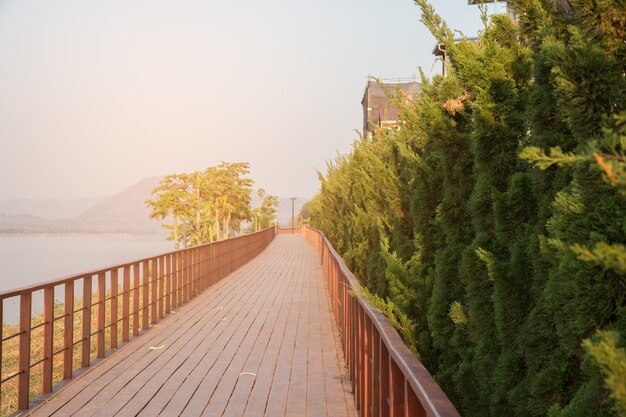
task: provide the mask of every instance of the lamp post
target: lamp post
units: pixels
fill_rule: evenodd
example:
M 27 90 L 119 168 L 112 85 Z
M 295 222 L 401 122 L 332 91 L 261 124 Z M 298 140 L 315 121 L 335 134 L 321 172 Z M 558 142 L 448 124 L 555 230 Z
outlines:
M 294 213 L 294 204 L 296 199 L 297 198 L 294 197 L 290 198 L 292 205 L 292 234 L 294 233 L 295 223 L 294 218 L 295 220 Z

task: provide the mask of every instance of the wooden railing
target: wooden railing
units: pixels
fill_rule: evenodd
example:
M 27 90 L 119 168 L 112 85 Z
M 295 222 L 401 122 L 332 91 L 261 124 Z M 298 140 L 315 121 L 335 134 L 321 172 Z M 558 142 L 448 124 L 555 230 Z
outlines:
M 302 230 L 302 226 L 298 227 L 288 228 L 284 228 L 278 227 L 277 230 L 277 234 L 281 235 L 286 234 L 301 234 Z
M 459 417 L 460 415 L 430 374 L 406 346 L 397 332 L 389 321 L 382 313 L 375 309 L 362 297 L 358 281 L 326 238 L 320 231 L 304 226 L 301 232 L 320 254 L 324 276 L 329 293 L 336 322 L 342 338 L 342 346 L 355 397 L 355 404 L 362 417 L 445 417 Z
M 39 387 L 33 387 L 32 368 L 41 366 L 41 393 L 51 393 L 53 385 L 61 379 L 71 379 L 77 369 L 89 366 L 92 361 L 105 355 L 156 323 L 171 311 L 184 304 L 205 289 L 259 254 L 273 239 L 277 232 L 275 226 L 259 232 L 96 270 L 24 288 L 0 293 L 0 325 L 6 299 L 19 298 L 19 319 L 14 332 L 4 335 L 4 324 L 0 346 L 0 403 L 10 397 L 6 384 L 12 384 L 17 391 L 17 409 L 28 409 L 31 390 L 39 391 Z M 17 348 L 17 365 L 10 373 L 2 369 L 3 363 L 9 363 L 10 352 L 5 349 L 11 345 Z M 32 310 L 33 296 L 43 296 L 43 316 L 33 317 Z M 42 353 L 34 358 L 33 351 Z

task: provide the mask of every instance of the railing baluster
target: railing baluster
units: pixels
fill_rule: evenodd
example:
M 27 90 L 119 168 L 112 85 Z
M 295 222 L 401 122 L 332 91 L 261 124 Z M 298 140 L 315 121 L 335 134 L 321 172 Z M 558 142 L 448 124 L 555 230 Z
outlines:
M 44 306 L 43 318 L 44 322 L 43 333 L 43 361 L 42 389 L 43 393 L 50 393 L 52 389 L 53 357 L 53 339 L 54 317 L 54 286 L 50 286 L 45 288 L 44 289 Z
M 30 362 L 31 340 L 31 314 L 32 292 L 21 293 L 20 300 L 20 325 L 19 348 L 19 363 L 18 390 L 18 409 L 23 410 L 28 409 L 30 392 L 29 388 L 30 376 Z
M 74 281 L 65 282 L 64 301 L 64 311 L 65 315 L 64 322 L 64 348 L 63 371 L 63 379 L 71 379 L 73 374 L 74 340 Z

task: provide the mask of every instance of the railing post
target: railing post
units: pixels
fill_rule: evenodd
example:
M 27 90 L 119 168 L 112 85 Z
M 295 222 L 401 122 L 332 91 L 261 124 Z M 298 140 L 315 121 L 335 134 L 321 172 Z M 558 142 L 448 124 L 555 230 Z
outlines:
M 82 343 L 82 367 L 88 367 L 90 363 L 91 328 L 91 314 L 92 292 L 92 275 L 88 275 L 83 278 L 83 313 L 82 334 L 83 338 Z
M 43 318 L 44 322 L 43 333 L 43 364 L 42 389 L 43 393 L 48 393 L 52 392 L 53 355 L 53 339 L 54 317 L 54 286 L 50 286 L 45 288 L 44 289 L 44 311 Z
M 134 337 L 138 336 L 139 326 L 139 317 L 140 311 L 139 307 L 140 293 L 140 266 L 138 262 L 132 265 L 133 271 L 133 325 L 132 334 Z
M 3 344 L 2 339 L 4 336 L 3 315 L 3 311 L 4 299 L 0 297 L 0 379 L 3 374 L 2 358 L 3 356 Z M 1 409 L 2 403 L 2 398 L 0 394 L 0 409 Z M 2 384 L 0 381 L 0 392 L 1 394 L 2 388 Z
M 64 321 L 64 348 L 63 371 L 63 379 L 71 379 L 73 372 L 73 364 L 74 342 L 73 338 L 74 328 L 74 281 L 65 282 L 64 307 L 65 318 Z
M 158 263 L 156 258 L 154 262 L 158 264 L 158 271 L 157 275 L 158 285 L 158 317 L 159 319 L 163 318 L 164 309 L 165 285 L 165 278 L 164 257 L 158 257 Z
M 165 291 L 165 314 L 169 314 L 171 310 L 171 296 L 172 296 L 171 292 L 172 284 L 171 286 L 172 276 L 172 266 L 171 261 L 173 255 L 169 254 L 164 256 L 163 260 L 164 260 L 165 273 L 166 279 L 165 284 L 166 282 Z
M 142 296 L 143 300 L 142 309 L 142 330 L 147 329 L 149 324 L 148 310 L 149 302 L 149 294 L 150 290 L 149 283 L 149 266 L 148 261 L 144 261 L 142 271 Z
M 390 360 L 388 351 L 381 338 L 380 349 L 380 379 L 381 383 L 380 388 L 380 416 L 390 416 L 390 410 L 391 397 L 390 392 Z
M 130 323 L 129 319 L 130 311 L 130 265 L 125 265 L 123 271 L 123 286 L 122 309 L 122 342 L 126 344 L 129 340 L 130 333 L 129 329 Z
M 151 285 L 151 305 L 150 311 L 151 319 L 150 324 L 157 324 L 157 318 L 158 288 L 158 279 L 157 275 L 158 271 L 158 262 L 156 257 L 150 261 L 151 266 L 149 270 L 150 279 Z
M 372 334 L 371 342 L 372 360 L 372 381 L 371 385 L 372 393 L 372 417 L 381 417 L 380 403 L 381 401 L 380 394 L 381 383 L 380 376 L 380 335 L 373 322 L 371 323 Z
M 119 282 L 118 278 L 119 272 L 119 268 L 116 267 L 111 270 L 110 283 L 111 292 L 110 315 L 110 349 L 117 349 L 118 345 L 118 298 Z
M 19 348 L 19 364 L 18 391 L 18 409 L 23 410 L 28 409 L 29 403 L 30 362 L 31 340 L 31 311 L 32 293 L 27 292 L 20 295 L 20 325 Z
M 372 385 L 373 379 L 372 371 L 373 367 L 372 354 L 372 323 L 365 312 L 363 313 L 364 320 L 364 388 L 363 386 L 364 394 L 364 410 L 363 417 L 371 417 L 373 408 L 372 393 L 373 390 Z
M 97 295 L 98 299 L 97 328 L 97 345 L 96 354 L 97 358 L 103 358 L 105 349 L 105 324 L 106 320 L 105 316 L 106 308 L 105 302 L 106 294 L 105 287 L 106 289 L 105 276 L 105 272 L 98 273 L 98 280 Z
M 427 417 L 426 413 L 422 405 L 419 401 L 408 381 L 405 378 L 404 389 L 404 401 L 405 417 Z
M 171 310 L 176 310 L 178 306 L 178 257 L 176 252 L 171 255 L 170 262 L 171 288 Z

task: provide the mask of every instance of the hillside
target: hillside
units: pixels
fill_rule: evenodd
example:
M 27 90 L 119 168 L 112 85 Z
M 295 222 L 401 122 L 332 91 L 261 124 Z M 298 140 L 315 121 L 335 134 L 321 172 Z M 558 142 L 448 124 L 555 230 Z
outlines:
M 149 219 L 149 209 L 145 207 L 145 202 L 162 177 L 151 177 L 140 181 L 110 198 L 71 200 L 8 200 L 0 201 L 0 233 L 126 233 L 139 235 L 144 234 L 167 234 L 158 221 Z M 291 221 L 291 200 L 287 198 L 279 198 L 279 206 L 277 215 L 279 225 L 289 228 Z M 295 214 L 297 217 L 302 207 L 310 198 L 298 197 L 295 203 Z M 261 203 L 254 192 L 251 206 L 256 207 Z
M 35 204 L 18 200 L 1 202 L 0 205 L 5 211 L 0 210 L 0 233 L 118 233 L 141 234 L 165 234 L 164 230 L 157 221 L 148 219 L 149 212 L 144 203 L 150 196 L 152 189 L 160 182 L 161 177 L 152 177 L 143 180 L 113 196 L 107 199 L 91 200 L 97 204 L 84 208 L 81 214 L 75 214 L 76 208 L 67 209 L 77 201 L 59 201 L 51 202 L 48 206 L 47 201 L 39 202 L 40 208 L 34 209 Z M 58 218 L 61 214 L 64 207 L 66 208 L 67 218 Z M 87 203 L 88 199 L 80 201 Z M 41 215 L 32 215 L 36 213 Z
M 149 198 L 152 191 L 160 181 L 161 177 L 152 177 L 143 180 L 112 197 L 92 207 L 79 216 L 70 220 L 70 224 L 78 231 L 101 232 L 118 232 L 136 234 L 164 233 L 158 221 L 149 219 L 149 210 L 145 205 L 145 201 Z

